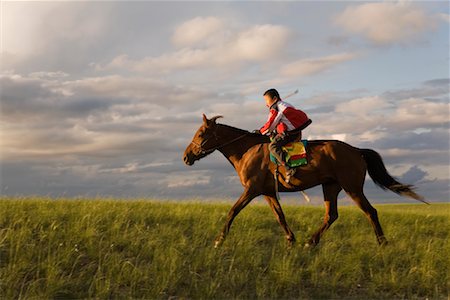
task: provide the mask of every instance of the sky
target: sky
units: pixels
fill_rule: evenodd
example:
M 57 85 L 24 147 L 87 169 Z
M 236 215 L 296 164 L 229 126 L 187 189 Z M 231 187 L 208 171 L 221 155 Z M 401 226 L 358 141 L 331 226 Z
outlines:
M 1 1 L 0 138 L 0 195 L 28 195 L 173 199 L 234 199 L 244 191 L 233 168 L 221 154 L 216 152 L 188 168 L 182 161 L 183 152 L 202 122 L 202 112 L 208 116 L 223 115 L 221 123 L 249 130 L 260 128 L 267 118 L 267 110 L 262 95 L 269 87 L 278 89 L 282 97 L 299 88 L 299 94 L 286 100 L 306 112 L 314 122 L 302 134 L 309 139 L 338 139 L 360 148 L 372 148 L 381 154 L 390 173 L 403 182 L 416 185 L 420 194 L 430 201 L 450 201 L 449 148 L 450 133 L 449 78 L 449 6 L 447 1 L 330 2 L 325 1 L 225 2 L 25 2 Z M 365 193 L 373 203 L 402 201 L 400 197 L 375 187 L 367 176 Z M 318 204 L 321 200 L 321 188 L 307 191 Z M 300 194 L 282 196 L 301 200 Z

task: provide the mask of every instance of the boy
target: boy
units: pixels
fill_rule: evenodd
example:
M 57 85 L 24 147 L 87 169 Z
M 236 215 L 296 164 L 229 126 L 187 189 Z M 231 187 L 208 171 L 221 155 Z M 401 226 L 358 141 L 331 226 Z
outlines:
M 310 121 L 307 115 L 302 111 L 295 108 L 289 103 L 282 101 L 277 90 L 275 89 L 269 89 L 263 94 L 267 107 L 270 109 L 268 119 L 264 126 L 259 130 L 261 134 L 266 135 L 276 134 L 269 146 L 269 150 L 280 163 L 282 165 L 286 167 L 286 182 L 289 182 L 290 178 L 295 174 L 295 169 L 291 169 L 285 162 L 285 154 L 281 148 L 285 145 L 299 138 L 301 139 L 301 129 L 309 125 Z

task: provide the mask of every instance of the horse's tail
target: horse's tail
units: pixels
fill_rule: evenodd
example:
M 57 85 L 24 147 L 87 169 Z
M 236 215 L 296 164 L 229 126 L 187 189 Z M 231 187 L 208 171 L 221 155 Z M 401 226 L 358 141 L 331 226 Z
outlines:
M 406 185 L 399 182 L 388 173 L 381 157 L 376 151 L 369 149 L 359 149 L 361 153 L 367 164 L 368 173 L 374 182 L 376 184 L 383 189 L 388 189 L 397 194 L 415 199 L 425 203 L 429 204 L 424 198 L 413 191 L 414 187 L 413 185 Z

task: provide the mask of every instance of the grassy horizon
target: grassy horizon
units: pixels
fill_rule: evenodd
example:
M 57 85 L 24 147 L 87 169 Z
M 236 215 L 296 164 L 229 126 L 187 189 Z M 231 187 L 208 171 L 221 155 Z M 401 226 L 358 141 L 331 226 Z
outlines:
M 301 206 L 283 205 L 287 220 L 299 241 L 294 248 L 288 249 L 281 229 L 267 205 L 258 204 L 250 205 L 238 215 L 224 244 L 220 249 L 213 249 L 213 241 L 224 224 L 231 203 L 161 202 L 155 200 L 71 199 L 40 197 L 11 198 L 3 197 L 0 201 L 0 297 L 8 299 L 27 298 L 172 298 L 298 298 L 313 299 L 346 298 L 391 299 L 414 298 L 446 299 L 449 294 L 449 221 L 450 204 L 377 204 L 379 217 L 389 243 L 388 247 L 379 247 L 369 222 L 357 207 L 345 206 L 339 208 L 339 218 L 325 235 L 317 248 L 305 249 L 301 246 L 321 224 L 324 211 L 320 206 Z

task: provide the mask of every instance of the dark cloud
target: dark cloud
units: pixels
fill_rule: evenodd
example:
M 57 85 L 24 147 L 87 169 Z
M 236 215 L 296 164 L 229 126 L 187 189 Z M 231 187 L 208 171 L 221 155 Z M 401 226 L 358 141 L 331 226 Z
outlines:
M 21 116 L 29 116 L 40 112 L 44 112 L 49 109 L 48 105 L 51 100 L 49 99 L 54 99 L 57 95 L 42 85 L 41 81 L 34 79 L 30 79 L 6 77 L 0 77 L 1 95 L 1 105 L 2 115 L 5 119 L 11 117 L 17 121 L 17 118 Z
M 436 79 L 425 81 L 424 84 L 426 86 L 434 86 L 443 87 L 447 87 L 447 91 L 449 90 L 450 80 L 449 78 L 444 78 L 440 79 Z
M 303 109 L 308 112 L 307 113 L 311 115 L 324 114 L 328 114 L 334 112 L 335 108 L 335 106 L 327 105 L 323 105 L 325 106 L 321 106 L 312 108 L 307 108 Z
M 394 149 L 389 151 L 390 150 L 378 150 L 375 144 L 372 148 L 378 152 L 383 158 L 386 164 L 390 165 L 399 164 L 403 164 L 407 165 L 420 163 L 422 165 L 432 165 L 439 166 L 442 164 L 448 164 L 449 160 L 449 155 L 448 150 L 435 151 L 430 149 L 428 150 L 416 151 L 418 150 L 398 150 Z
M 347 36 L 332 36 L 328 38 L 327 43 L 332 46 L 344 46 L 350 43 L 350 38 Z
M 410 184 L 414 184 L 423 179 L 428 175 L 428 172 L 424 171 L 417 166 L 413 166 L 400 177 L 401 181 Z
M 93 113 L 98 112 L 104 112 L 110 109 L 114 105 L 132 102 L 127 99 L 114 97 L 108 98 L 104 96 L 88 95 L 65 95 L 61 92 L 55 91 L 55 86 L 60 87 L 62 83 L 40 79 L 19 77 L 20 78 L 2 76 L 0 79 L 2 102 L 2 117 L 16 122 L 21 121 L 27 122 L 38 121 L 46 123 L 52 120 L 63 123 L 70 118 L 84 119 Z
M 112 106 L 119 103 L 126 103 L 126 99 L 112 99 L 98 98 L 94 97 L 88 97 L 80 99 L 76 97 L 68 97 L 62 100 L 58 108 L 65 116 L 70 116 L 85 117 L 92 113 L 96 111 L 106 111 Z
M 403 89 L 393 90 L 385 92 L 382 96 L 388 99 L 398 100 L 412 98 L 425 98 L 429 97 L 446 96 L 448 99 L 449 91 L 449 78 L 443 78 L 441 79 L 435 79 L 423 82 L 421 87 L 409 89 Z
M 374 144 L 377 148 L 386 149 L 396 148 L 400 149 L 423 150 L 429 149 L 432 150 L 436 150 L 447 151 L 450 147 L 450 138 L 447 130 L 441 128 L 425 132 L 420 133 L 410 132 L 405 132 L 388 134 L 387 137 L 380 139 L 375 141 Z

